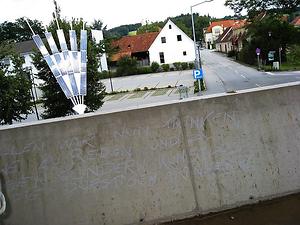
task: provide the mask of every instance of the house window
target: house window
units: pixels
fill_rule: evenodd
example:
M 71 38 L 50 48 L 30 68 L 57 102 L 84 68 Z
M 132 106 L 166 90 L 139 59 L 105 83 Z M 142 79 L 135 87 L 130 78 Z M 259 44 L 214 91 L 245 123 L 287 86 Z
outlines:
M 172 29 L 172 25 L 170 23 L 169 28 L 170 29 Z
M 177 41 L 182 41 L 182 36 L 181 35 L 177 35 Z
M 164 54 L 164 52 L 160 52 L 159 54 L 160 58 L 160 63 L 165 63 Z
M 161 37 L 161 41 L 162 43 L 166 43 L 166 37 Z
M 221 31 L 220 29 L 215 29 L 215 34 L 218 35 L 222 32 Z
M 183 51 L 183 55 L 186 56 L 187 54 L 187 52 L 185 51 Z

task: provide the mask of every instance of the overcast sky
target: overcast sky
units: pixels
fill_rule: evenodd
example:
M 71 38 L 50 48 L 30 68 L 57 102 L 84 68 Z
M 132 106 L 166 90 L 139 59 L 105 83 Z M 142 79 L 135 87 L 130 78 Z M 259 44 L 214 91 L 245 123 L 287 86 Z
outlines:
M 57 0 L 58 4 L 60 5 L 63 17 L 72 18 L 72 17 L 81 18 L 91 23 L 94 19 L 100 19 L 110 28 L 125 24 L 138 23 L 146 20 L 154 22 L 166 19 L 168 17 L 189 13 L 190 11 L 190 6 L 203 1 L 201 0 L 120 0 L 83 0 L 79 1 L 73 0 Z M 53 0 L 0 0 L 0 22 L 7 21 L 5 20 L 12 21 L 17 18 L 26 16 L 32 19 L 37 19 L 42 21 L 47 25 L 51 19 L 51 14 L 54 8 L 53 4 Z M 233 15 L 233 12 L 224 5 L 225 0 L 215 0 L 212 2 L 205 3 L 194 8 L 194 12 L 197 12 L 201 15 L 208 15 L 219 18 L 228 15 Z

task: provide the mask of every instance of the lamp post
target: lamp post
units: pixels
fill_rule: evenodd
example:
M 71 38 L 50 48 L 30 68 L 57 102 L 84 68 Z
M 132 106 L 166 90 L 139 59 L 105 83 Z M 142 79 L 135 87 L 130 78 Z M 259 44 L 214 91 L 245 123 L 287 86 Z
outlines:
M 31 87 L 31 93 L 35 109 L 37 120 L 39 120 L 38 109 L 37 111 L 36 101 L 37 95 L 34 79 L 34 77 L 32 73 L 32 68 L 29 66 L 25 68 L 26 72 L 27 72 L 29 81 L 30 81 Z M 34 93 L 33 91 L 34 88 Z M 34 94 L 35 91 L 35 96 Z
M 192 27 L 193 33 L 194 46 L 195 52 L 195 69 L 199 69 L 202 70 L 202 66 L 200 54 L 200 49 L 199 49 L 197 54 L 197 45 L 196 40 L 195 27 L 193 13 L 193 7 L 195 7 L 201 4 L 208 2 L 212 2 L 214 0 L 205 0 L 201 2 L 191 6 L 190 8 L 191 10 Z M 201 88 L 200 79 L 198 80 L 199 90 L 199 95 L 201 92 Z

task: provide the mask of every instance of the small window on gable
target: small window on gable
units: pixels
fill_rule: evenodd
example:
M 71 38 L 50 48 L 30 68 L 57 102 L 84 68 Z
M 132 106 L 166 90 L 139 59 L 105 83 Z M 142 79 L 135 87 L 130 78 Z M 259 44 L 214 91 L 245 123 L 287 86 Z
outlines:
M 177 35 L 177 41 L 182 41 L 182 36 L 181 35 Z
M 170 23 L 169 25 L 169 29 L 172 29 L 172 25 Z
M 166 37 L 161 37 L 161 41 L 162 43 L 166 43 Z
M 187 52 L 185 51 L 183 51 L 183 55 L 186 56 L 187 54 Z

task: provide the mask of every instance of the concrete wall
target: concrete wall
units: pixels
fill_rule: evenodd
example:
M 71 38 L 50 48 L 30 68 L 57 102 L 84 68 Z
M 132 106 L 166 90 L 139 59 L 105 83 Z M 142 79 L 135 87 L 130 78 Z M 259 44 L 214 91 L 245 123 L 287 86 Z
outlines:
M 45 224 L 53 225 L 108 224 L 115 225 L 126 224 L 151 223 L 220 210 L 299 191 L 300 185 L 300 89 L 298 85 L 287 87 L 283 86 L 268 90 L 258 89 L 254 92 L 198 98 L 158 106 L 120 112 L 106 113 L 46 121 L 26 126 L 19 126 L 10 129 L 0 128 L 0 166 L 2 181 L 2 189 L 8 200 L 8 209 L 4 218 L 4 223 L 16 225 Z

